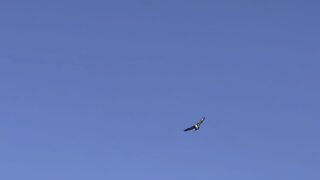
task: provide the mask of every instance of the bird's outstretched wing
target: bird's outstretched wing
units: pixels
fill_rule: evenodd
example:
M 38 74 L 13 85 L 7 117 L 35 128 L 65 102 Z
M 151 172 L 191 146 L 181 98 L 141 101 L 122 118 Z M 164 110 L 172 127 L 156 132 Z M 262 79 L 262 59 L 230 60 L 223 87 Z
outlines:
M 197 124 L 199 126 L 202 124 L 205 119 L 205 117 L 204 117 L 202 118 L 201 118 Z
M 192 126 L 188 128 L 183 131 L 189 131 L 195 129 L 195 126 Z

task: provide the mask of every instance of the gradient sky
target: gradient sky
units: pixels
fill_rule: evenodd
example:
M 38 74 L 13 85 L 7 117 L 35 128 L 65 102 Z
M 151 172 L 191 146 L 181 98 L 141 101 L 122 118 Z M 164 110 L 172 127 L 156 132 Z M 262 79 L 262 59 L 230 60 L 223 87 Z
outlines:
M 81 0 L 27 1 L 1 0 L 0 6 L 0 180 L 156 180 L 303 180 L 320 180 L 320 30 L 320 2 L 315 0 L 297 1 L 238 1 L 234 0 L 202 1 L 181 0 L 141 1 L 87 1 Z M 203 116 L 207 118 L 199 131 L 186 133 L 182 131 Z

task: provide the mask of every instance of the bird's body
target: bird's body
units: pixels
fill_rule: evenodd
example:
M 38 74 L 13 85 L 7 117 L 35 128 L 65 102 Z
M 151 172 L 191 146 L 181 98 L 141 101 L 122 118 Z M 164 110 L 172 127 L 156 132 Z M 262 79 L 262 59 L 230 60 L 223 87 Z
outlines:
M 198 121 L 199 122 L 194 125 L 184 130 L 185 131 L 189 131 L 194 129 L 196 131 L 200 129 L 200 125 L 202 124 L 205 119 L 205 117 L 202 118 Z

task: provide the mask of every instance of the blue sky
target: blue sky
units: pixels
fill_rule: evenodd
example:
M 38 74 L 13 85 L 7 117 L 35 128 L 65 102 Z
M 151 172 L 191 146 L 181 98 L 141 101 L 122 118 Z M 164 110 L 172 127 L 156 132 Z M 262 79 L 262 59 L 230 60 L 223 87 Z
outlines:
M 27 179 L 34 180 L 104 179 L 171 180 L 183 179 L 226 180 L 265 180 L 300 179 L 316 180 L 320 179 L 320 121 L 320 83 L 320 45 L 319 2 L 311 0 L 305 1 L 173 1 L 47 1 L 4 1 L 0 2 L 0 84 L 0 179 L 13 180 Z M 182 131 L 203 116 L 207 118 L 200 131 L 186 133 Z

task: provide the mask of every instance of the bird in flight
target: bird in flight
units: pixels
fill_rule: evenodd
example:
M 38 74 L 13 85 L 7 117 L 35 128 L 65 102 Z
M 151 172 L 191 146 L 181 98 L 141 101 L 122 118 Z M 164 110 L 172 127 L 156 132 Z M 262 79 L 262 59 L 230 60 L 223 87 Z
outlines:
M 203 122 L 205 119 L 205 117 L 202 117 L 196 124 L 184 130 L 185 131 L 189 131 L 194 129 L 195 131 L 199 130 L 200 126 Z

